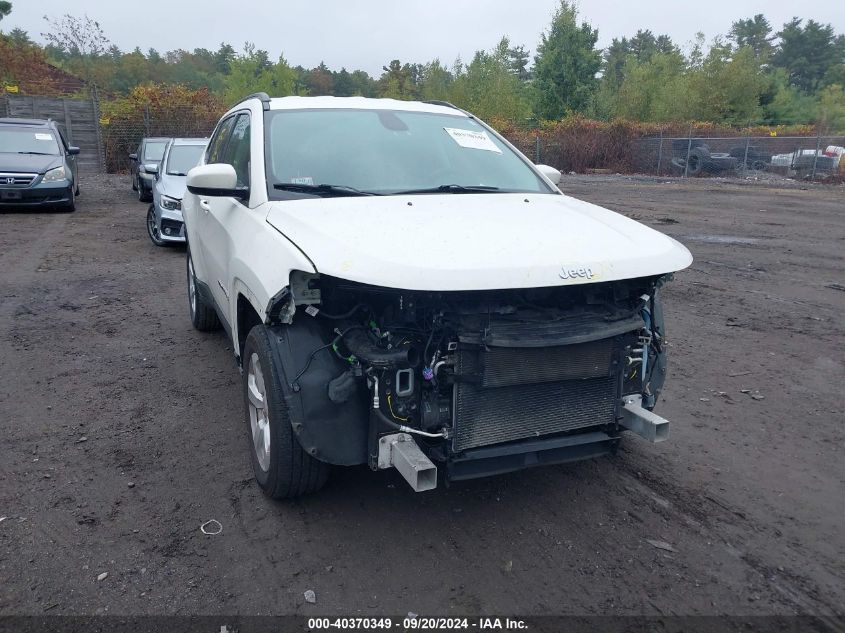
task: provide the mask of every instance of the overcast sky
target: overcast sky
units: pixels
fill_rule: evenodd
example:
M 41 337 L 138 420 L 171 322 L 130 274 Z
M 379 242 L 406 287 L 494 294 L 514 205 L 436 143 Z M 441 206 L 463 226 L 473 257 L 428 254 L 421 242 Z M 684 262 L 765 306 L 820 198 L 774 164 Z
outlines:
M 504 34 L 515 44 L 522 44 L 534 54 L 541 32 L 547 28 L 558 0 L 291 0 L 137 0 L 133 2 L 90 0 L 13 0 L 13 11 L 0 25 L 5 32 L 19 26 L 37 40 L 47 26 L 42 16 L 57 17 L 69 11 L 76 15 L 86 14 L 99 21 L 107 37 L 123 50 L 156 48 L 160 52 L 181 48 L 189 50 L 200 47 L 215 49 L 224 40 L 240 51 L 245 41 L 251 41 L 275 58 L 282 52 L 291 64 L 312 67 L 323 61 L 331 68 L 363 69 L 376 76 L 391 59 L 422 63 L 437 57 L 449 65 L 459 56 L 468 61 L 476 50 L 492 48 Z M 656 34 L 668 33 L 682 47 L 692 40 L 697 31 L 703 31 L 709 41 L 716 35 L 725 34 L 734 20 L 764 13 L 776 30 L 794 15 L 832 24 L 838 33 L 845 33 L 845 0 L 802 2 L 782 0 L 707 0 L 703 2 L 680 2 L 676 0 L 580 0 L 580 15 L 599 30 L 599 46 L 604 47 L 615 37 L 634 34 L 638 28 L 649 29 Z

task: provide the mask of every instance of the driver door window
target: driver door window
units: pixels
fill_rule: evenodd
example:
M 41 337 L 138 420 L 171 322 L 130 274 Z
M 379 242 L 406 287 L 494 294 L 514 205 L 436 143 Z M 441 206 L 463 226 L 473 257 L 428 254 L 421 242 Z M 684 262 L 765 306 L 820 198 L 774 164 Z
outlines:
M 233 127 L 231 137 L 225 151 L 225 155 L 220 162 L 231 164 L 234 168 L 237 175 L 237 187 L 249 187 L 250 183 L 250 118 L 248 114 L 238 114 Z
M 206 157 L 206 164 L 210 164 L 223 162 L 223 155 L 235 117 L 229 117 L 220 124 L 214 134 L 208 146 Z

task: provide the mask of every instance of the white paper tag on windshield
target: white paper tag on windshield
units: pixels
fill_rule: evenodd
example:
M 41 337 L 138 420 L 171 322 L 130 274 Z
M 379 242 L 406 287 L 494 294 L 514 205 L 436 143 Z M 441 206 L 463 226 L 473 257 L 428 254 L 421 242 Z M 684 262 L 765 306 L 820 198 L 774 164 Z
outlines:
M 453 128 L 444 127 L 444 129 L 453 139 L 456 143 L 462 147 L 487 151 L 490 151 L 501 154 L 502 152 L 495 144 L 485 131 L 477 131 Z
M 291 183 L 293 184 L 306 185 L 310 186 L 314 185 L 313 177 L 305 177 L 299 176 L 301 177 L 291 177 Z
M 43 133 L 35 133 L 35 136 L 36 140 L 49 141 L 53 140 L 53 139 L 52 135 Z

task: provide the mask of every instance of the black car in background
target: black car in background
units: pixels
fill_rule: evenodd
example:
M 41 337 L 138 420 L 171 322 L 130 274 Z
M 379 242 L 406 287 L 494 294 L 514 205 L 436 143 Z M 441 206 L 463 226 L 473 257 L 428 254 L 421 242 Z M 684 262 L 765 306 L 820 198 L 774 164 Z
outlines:
M 79 153 L 79 148 L 70 145 L 62 128 L 51 120 L 8 118 L 0 118 L 0 208 L 8 206 L 23 207 L 54 207 L 69 211 L 75 210 L 75 196 L 79 194 L 79 183 L 76 157 Z
M 159 167 L 170 138 L 164 137 L 153 137 L 142 139 L 136 151 L 128 155 L 131 162 L 130 171 L 133 191 L 137 191 L 139 201 L 146 202 L 152 201 L 152 190 L 154 182 L 154 172 L 149 172 L 145 169 L 146 165 L 155 165 Z

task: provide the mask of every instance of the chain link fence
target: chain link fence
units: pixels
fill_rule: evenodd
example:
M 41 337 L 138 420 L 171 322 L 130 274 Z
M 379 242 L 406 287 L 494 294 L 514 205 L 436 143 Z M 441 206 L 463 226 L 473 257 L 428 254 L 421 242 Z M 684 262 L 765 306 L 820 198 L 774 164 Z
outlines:
M 731 177 L 765 179 L 802 179 L 818 181 L 845 181 L 845 135 L 826 135 L 804 136 L 776 135 L 774 125 L 769 136 L 754 135 L 722 128 L 711 133 L 691 128 L 687 134 L 677 134 L 684 128 L 677 125 L 655 135 L 637 135 L 621 124 L 597 124 L 588 121 L 582 126 L 567 126 L 561 134 L 515 128 L 504 131 L 505 136 L 536 163 L 546 163 L 566 173 L 598 171 L 676 177 Z M 129 154 L 135 151 L 143 137 L 209 137 L 223 111 L 204 104 L 170 104 L 148 104 L 125 111 L 112 113 L 106 103 L 99 121 L 106 172 L 126 172 L 130 167 Z
M 698 133 L 684 136 L 662 134 L 631 139 L 621 142 L 606 138 L 597 139 L 594 148 L 586 147 L 576 139 L 566 142 L 538 136 L 517 138 L 514 144 L 537 163 L 545 163 L 567 172 L 612 172 L 673 177 L 734 177 L 748 179 L 794 179 L 820 181 L 845 181 L 845 135 L 785 136 L 734 136 L 718 135 L 710 136 Z M 573 161 L 574 155 L 583 158 Z
M 840 167 L 845 167 L 842 157 L 845 152 L 845 136 L 817 136 L 813 137 L 803 136 L 786 136 L 704 137 L 700 136 L 644 138 L 634 142 L 635 171 L 640 173 L 689 177 L 712 176 L 730 176 L 762 178 L 784 178 L 822 180 L 840 176 Z
M 223 112 L 213 111 L 190 105 L 163 108 L 147 105 L 141 109 L 126 113 L 101 115 L 100 124 L 105 166 L 108 173 L 121 173 L 129 170 L 130 166 L 129 154 L 136 151 L 141 140 L 147 137 L 205 138 L 210 135 Z

